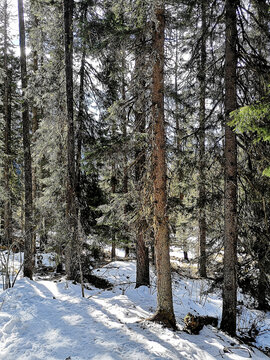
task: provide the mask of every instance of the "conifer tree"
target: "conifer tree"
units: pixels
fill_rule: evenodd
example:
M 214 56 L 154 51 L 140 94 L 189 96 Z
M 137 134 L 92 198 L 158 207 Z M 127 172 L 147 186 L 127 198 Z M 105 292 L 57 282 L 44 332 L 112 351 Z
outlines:
M 167 209 L 166 169 L 165 142 L 164 102 L 164 48 L 165 26 L 164 1 L 156 0 L 154 6 L 154 12 L 155 20 L 153 23 L 153 54 L 154 58 L 153 71 L 152 94 L 152 110 L 153 132 L 153 153 L 152 157 L 154 193 L 154 225 L 155 247 L 156 266 L 157 278 L 157 308 L 156 312 L 152 318 L 152 320 L 160 322 L 170 327 L 175 328 L 176 324 L 173 307 L 170 261 L 169 248 L 169 233 Z
M 237 2 L 230 0 L 226 0 L 225 4 L 226 28 L 225 69 L 225 147 L 224 151 L 225 159 L 225 189 L 224 212 L 225 222 L 224 245 L 224 273 L 223 296 L 223 307 L 221 328 L 231 335 L 235 335 L 236 329 L 237 283 L 236 265 L 237 263 L 237 153 L 236 136 L 228 124 L 230 120 L 230 113 L 237 108 L 236 79 L 237 57 L 236 47 L 237 35 L 237 18 L 236 14 L 237 6 Z
M 135 46 L 135 64 L 134 73 L 136 80 L 136 87 L 135 94 L 136 98 L 135 109 L 135 127 L 139 140 L 135 150 L 136 163 L 135 166 L 135 185 L 139 194 L 139 199 L 143 196 L 145 188 L 146 172 L 146 151 L 145 146 L 141 146 L 141 142 L 139 136 L 145 133 L 146 129 L 146 119 L 147 113 L 146 106 L 147 78 L 146 71 L 147 67 L 146 38 L 146 24 L 147 20 L 146 13 L 146 5 L 144 1 L 142 1 L 137 4 L 138 19 L 137 20 L 138 31 Z M 146 244 L 147 222 L 144 213 L 144 206 L 141 201 L 138 210 L 138 219 L 136 235 L 136 287 L 140 287 L 142 285 L 150 285 L 149 264 L 149 251 Z
M 200 250 L 199 267 L 200 277 L 206 277 L 206 208 L 206 194 L 205 173 L 206 169 L 205 158 L 205 138 L 206 116 L 205 106 L 206 96 L 206 40 L 207 36 L 206 31 L 207 31 L 206 24 L 206 2 L 203 0 L 201 2 L 201 19 L 202 23 L 201 30 L 200 63 L 199 70 L 200 94 L 199 125 L 200 128 L 199 133 L 199 200 L 198 198 L 199 206 L 199 242 Z
M 74 97 L 73 90 L 73 14 L 74 4 L 73 0 L 64 0 L 64 14 L 65 50 L 65 69 L 66 91 L 67 131 L 67 177 L 66 210 L 67 222 L 69 230 L 69 236 L 66 254 L 66 271 L 69 279 L 76 279 L 79 261 L 78 244 L 78 223 L 77 214 L 76 191 L 75 152 L 74 114 L 73 102 Z
M 11 72 L 8 67 L 8 7 L 7 0 L 5 0 L 3 8 L 4 22 L 4 63 L 4 95 L 3 99 L 4 117 L 5 126 L 4 135 L 4 180 L 5 184 L 4 189 L 5 189 L 4 220 L 4 243 L 9 247 L 12 242 L 12 206 L 11 199 L 12 195 L 11 188 L 11 175 L 12 171 L 11 152 Z
M 20 51 L 21 74 L 22 94 L 22 111 L 23 133 L 24 162 L 24 184 L 25 190 L 24 219 L 25 223 L 24 236 L 24 276 L 28 277 L 32 280 L 33 274 L 34 261 L 33 256 L 33 242 L 32 238 L 33 234 L 32 211 L 32 165 L 30 145 L 30 130 L 29 107 L 25 92 L 27 87 L 27 78 L 26 55 L 25 35 L 24 14 L 23 0 L 18 0 L 19 20 Z

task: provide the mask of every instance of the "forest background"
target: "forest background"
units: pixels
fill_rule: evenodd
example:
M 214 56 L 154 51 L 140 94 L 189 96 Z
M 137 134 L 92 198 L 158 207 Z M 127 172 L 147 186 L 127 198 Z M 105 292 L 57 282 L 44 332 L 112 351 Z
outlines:
M 24 250 L 23 275 L 33 278 L 35 254 L 40 251 L 54 251 L 57 258 L 57 272 L 65 269 L 68 278 L 83 282 L 83 278 L 89 269 L 89 254 L 96 252 L 100 243 L 110 243 L 114 259 L 116 246 L 124 247 L 127 255 L 136 247 L 137 267 L 136 287 L 149 284 L 149 258 L 155 261 L 159 290 L 157 311 L 153 318 L 175 327 L 170 287 L 169 243 L 183 247 L 185 261 L 189 261 L 188 253 L 196 247 L 194 263 L 198 264 L 198 275 L 223 283 L 223 329 L 235 335 L 237 286 L 250 293 L 259 309 L 269 310 L 269 199 L 269 41 L 269 1 L 242 1 L 96 1 L 46 0 L 19 1 L 19 57 L 12 36 L 12 8 L 8 0 L 1 3 L 0 24 L 1 159 L 0 164 L 1 238 L 2 248 Z M 11 285 L 6 273 L 5 288 Z

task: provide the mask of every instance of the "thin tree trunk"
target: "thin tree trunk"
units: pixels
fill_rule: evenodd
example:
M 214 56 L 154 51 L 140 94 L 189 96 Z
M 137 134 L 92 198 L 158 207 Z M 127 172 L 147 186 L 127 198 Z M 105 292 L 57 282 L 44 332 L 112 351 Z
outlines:
M 155 252 L 154 239 L 154 235 L 153 237 L 153 242 L 151 244 L 151 261 L 152 265 L 156 266 L 155 265 Z M 151 237 L 152 239 L 152 236 Z
M 237 108 L 236 81 L 236 71 L 237 63 L 236 44 L 237 36 L 236 13 L 237 5 L 234 0 L 226 0 L 225 4 L 226 14 L 226 37 L 225 60 L 225 118 L 226 122 L 225 127 L 225 206 L 224 214 L 225 218 L 224 259 L 224 274 L 223 297 L 223 308 L 221 325 L 221 329 L 234 336 L 236 332 L 236 316 L 237 294 L 237 276 L 236 272 L 237 256 L 237 152 L 236 135 L 227 124 L 230 119 L 230 113 Z
M 116 256 L 116 243 L 115 230 L 113 226 L 112 225 L 111 232 L 112 247 L 111 250 L 111 259 L 114 260 Z M 115 171 L 115 165 L 114 160 L 112 166 L 111 184 L 111 190 L 112 194 L 115 194 L 116 192 L 116 187 L 117 181 Z
M 199 245 L 200 249 L 199 266 L 199 272 L 201 277 L 206 277 L 206 225 L 205 202 L 206 198 L 205 181 L 205 117 L 206 75 L 206 5 L 204 0 L 202 0 L 201 5 L 201 10 L 202 14 L 201 18 L 202 22 L 202 32 L 200 62 L 199 76 L 200 88 L 200 100 L 199 121 L 200 125 L 199 138 Z
M 153 43 L 154 59 L 153 75 L 152 98 L 153 136 L 153 170 L 154 202 L 154 221 L 155 243 L 156 270 L 157 276 L 157 309 L 155 314 L 153 315 L 152 320 L 160 322 L 169 327 L 175 328 L 176 324 L 173 307 L 170 260 L 169 249 L 169 236 L 168 217 L 166 212 L 167 202 L 166 179 L 167 174 L 165 150 L 164 105 L 164 36 L 165 30 L 164 1 L 156 1 L 155 8 L 155 14 L 156 20 L 153 24 Z
M 9 74 L 8 65 L 7 50 L 8 46 L 7 35 L 8 24 L 7 13 L 7 0 L 5 0 L 4 7 L 4 97 L 3 101 L 4 113 L 5 126 L 4 135 L 5 153 L 4 164 L 4 182 L 5 194 L 4 217 L 4 243 L 9 247 L 12 242 L 12 217 L 11 194 L 10 180 L 11 178 L 11 169 L 12 165 L 11 158 L 11 80 Z
M 78 124 L 77 141 L 76 165 L 76 192 L 78 199 L 80 199 L 81 191 L 80 185 L 81 175 L 81 167 L 82 145 L 82 136 L 83 122 L 84 100 L 84 83 L 85 69 L 85 65 L 86 51 L 84 46 L 83 50 L 81 62 L 80 73 L 80 78 L 79 99 L 79 108 L 77 120 Z
M 145 236 L 147 227 L 147 223 L 142 214 L 139 217 L 137 224 L 136 239 L 136 288 L 137 288 L 143 285 L 150 286 L 149 261 L 149 252 L 145 242 Z M 138 83 L 136 97 L 137 95 L 137 101 L 135 115 L 135 122 L 136 130 L 140 133 L 144 133 L 146 124 L 144 103 L 141 98 L 145 88 L 145 81 L 143 69 L 145 65 L 145 54 L 142 49 L 145 47 L 145 38 L 144 34 L 138 35 L 138 40 L 136 53 L 135 66 L 136 75 Z M 145 166 L 146 158 L 145 151 L 139 144 L 135 152 L 136 161 L 135 170 L 135 180 L 138 191 L 141 195 L 143 192 L 143 179 L 145 175 Z
M 32 185 L 33 207 L 33 219 L 34 227 L 36 227 L 37 211 L 37 210 L 35 205 L 37 196 L 37 169 L 35 165 L 36 164 L 33 164 L 32 171 Z M 38 113 L 37 106 L 33 104 L 32 109 L 32 132 L 33 136 L 32 138 L 33 144 L 36 140 L 36 133 L 38 129 L 39 124 L 38 123 Z M 38 69 L 38 54 L 36 49 L 34 49 L 33 54 L 33 71 L 35 75 L 36 76 Z M 36 230 L 34 230 L 33 233 L 33 252 L 35 255 L 36 251 Z M 33 15 L 34 19 L 33 19 L 35 28 L 36 27 L 38 27 L 38 21 L 37 16 Z
M 258 309 L 263 311 L 270 310 L 270 305 L 267 300 L 267 287 L 269 286 L 269 282 L 267 276 L 267 269 L 269 269 L 270 262 L 269 259 L 270 250 L 269 247 L 269 232 L 267 212 L 266 204 L 264 196 L 262 199 L 262 210 L 258 214 L 263 214 L 264 220 L 265 234 L 261 237 L 259 246 L 257 251 L 258 261 L 258 267 L 259 271 L 258 282 L 257 298 L 258 302 Z M 259 215 L 258 218 L 261 218 L 262 215 Z
M 189 262 L 188 253 L 187 251 L 183 251 L 184 259 L 186 262 Z
M 115 232 L 113 228 L 112 231 L 112 242 L 111 255 L 111 259 L 114 260 L 116 256 L 116 243 Z
M 137 232 L 136 253 L 136 258 L 137 262 L 136 267 L 136 284 L 135 288 L 137 288 L 141 286 L 148 286 L 150 285 L 149 264 L 149 253 L 148 249 L 145 244 L 145 235 L 146 227 L 147 225 L 145 221 L 140 220 L 139 225 Z
M 23 100 L 22 101 L 22 111 L 23 133 L 24 164 L 24 173 L 25 195 L 25 205 L 24 209 L 25 219 L 24 251 L 24 276 L 29 277 L 31 280 L 33 276 L 33 243 L 32 238 L 33 234 L 32 217 L 32 169 L 30 145 L 30 130 L 29 109 L 28 102 L 25 97 L 25 91 L 27 87 L 27 71 L 26 64 L 25 41 L 24 11 L 23 6 L 23 0 L 18 0 L 19 26 L 20 50 L 21 75 L 22 91 Z
M 84 36 L 82 47 L 82 55 L 80 69 L 79 73 L 80 77 L 79 94 L 79 106 L 77 120 L 78 125 L 77 140 L 76 166 L 76 192 L 79 203 L 80 203 L 81 190 L 80 186 L 81 174 L 81 167 L 82 145 L 83 119 L 84 117 L 85 98 L 84 93 L 85 71 L 86 61 L 86 40 Z M 86 18 L 88 6 L 86 3 L 83 13 L 81 17 L 81 21 L 84 25 L 86 22 Z
M 74 125 L 73 102 L 73 25 L 73 11 L 74 5 L 73 0 L 64 0 L 64 21 L 65 43 L 65 66 L 66 88 L 66 98 L 67 120 L 68 129 L 67 140 L 67 196 L 66 211 L 69 234 L 70 234 L 66 254 L 66 271 L 68 279 L 74 279 L 77 277 L 79 269 L 78 252 L 78 228 L 76 199 L 75 186 L 76 182 L 75 161 L 75 144 Z
M 269 253 L 269 244 L 264 244 L 261 249 L 258 253 L 258 266 L 259 270 L 258 285 L 258 294 L 257 298 L 258 302 L 258 309 L 261 310 L 265 311 L 266 310 L 270 310 L 270 306 L 266 298 L 266 293 L 268 285 L 269 287 L 269 282 L 267 276 L 267 270 L 269 267 L 269 261 L 266 256 L 267 253 Z
M 181 132 L 179 120 L 179 111 L 178 90 L 178 60 L 179 62 L 178 53 L 178 34 L 176 31 L 176 48 L 175 65 L 174 72 L 175 70 L 174 79 L 175 103 L 175 121 L 176 129 L 175 133 L 176 155 L 177 157 L 176 162 L 176 168 L 178 180 L 179 198 L 182 202 L 184 195 L 181 190 L 181 182 L 183 177 L 182 172 L 180 168 L 180 164 L 181 144 L 180 140 L 181 138 Z M 189 262 L 188 258 L 188 254 L 187 250 L 188 248 L 188 244 L 186 239 L 183 239 L 182 244 L 183 248 L 184 260 Z
M 122 49 L 122 68 L 121 89 L 121 93 L 123 104 L 126 100 L 126 86 L 125 75 L 126 63 L 125 58 L 126 54 L 124 49 Z M 123 174 L 123 185 L 122 189 L 123 194 L 127 194 L 128 192 L 128 162 L 126 150 L 124 148 L 123 152 L 124 162 L 123 167 L 124 165 Z M 125 108 L 123 108 L 122 111 L 122 128 L 123 140 L 125 144 L 127 137 L 127 116 Z M 128 238 L 126 235 L 126 243 L 124 247 L 125 253 L 125 257 L 129 257 L 129 249 Z M 127 214 L 128 210 L 127 209 L 127 205 L 125 205 L 124 208 L 124 214 Z M 127 226 L 125 226 L 125 231 L 127 234 Z

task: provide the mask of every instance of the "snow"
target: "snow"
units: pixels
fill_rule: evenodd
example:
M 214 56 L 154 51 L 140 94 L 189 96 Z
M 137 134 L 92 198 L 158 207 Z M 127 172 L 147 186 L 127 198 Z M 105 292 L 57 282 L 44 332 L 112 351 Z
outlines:
M 215 328 L 209 326 L 204 328 L 199 335 L 190 335 L 182 331 L 184 316 L 189 312 L 221 317 L 221 301 L 220 294 L 205 295 L 208 284 L 201 280 L 193 280 L 181 278 L 176 273 L 174 277 L 174 307 L 179 330 L 174 332 L 146 319 L 154 312 L 156 305 L 155 275 L 151 273 L 152 287 L 134 288 L 136 268 L 135 261 L 116 261 L 94 271 L 96 275 L 107 279 L 115 285 L 111 290 L 100 290 L 90 285 L 91 290 L 85 290 L 86 298 L 81 298 L 81 287 L 63 279 L 53 281 L 47 280 L 31 281 L 25 278 L 17 280 L 15 287 L 0 293 L 0 360 L 66 360 L 110 360 L 127 359 L 131 360 L 158 359 L 187 359 L 208 360 L 220 358 L 227 359 L 247 359 L 251 353 L 253 359 L 268 359 L 267 356 L 255 349 L 242 345 Z M 266 332 L 258 338 L 264 344 L 269 343 L 270 334 Z M 247 309 L 244 317 L 251 317 Z

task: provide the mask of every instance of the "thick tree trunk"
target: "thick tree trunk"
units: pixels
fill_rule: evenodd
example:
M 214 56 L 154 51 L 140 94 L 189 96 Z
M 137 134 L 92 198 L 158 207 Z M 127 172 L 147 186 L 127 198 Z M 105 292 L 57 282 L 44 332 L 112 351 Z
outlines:
M 4 135 L 4 149 L 5 153 L 4 164 L 4 183 L 5 193 L 4 216 L 4 243 L 9 247 L 12 242 L 12 217 L 11 194 L 11 188 L 10 184 L 12 163 L 11 158 L 11 80 L 9 74 L 7 53 L 8 43 L 7 30 L 8 26 L 7 13 L 7 0 L 5 0 L 4 5 L 4 97 L 3 101 L 4 115 L 5 126 Z
M 201 5 L 202 34 L 201 43 L 200 66 L 199 72 L 200 92 L 200 98 L 199 121 L 200 125 L 199 138 L 199 202 L 199 246 L 200 250 L 199 265 L 199 272 L 201 277 L 206 277 L 206 225 L 205 202 L 206 198 L 205 181 L 205 107 L 206 85 L 206 9 L 206 5 L 204 0 L 202 0 Z
M 29 109 L 28 102 L 25 97 L 25 90 L 27 87 L 27 71 L 26 64 L 25 41 L 24 11 L 23 6 L 23 0 L 18 0 L 19 26 L 20 50 L 21 75 L 22 91 L 23 100 L 22 103 L 23 138 L 24 160 L 24 173 L 25 195 L 25 206 L 24 210 L 25 218 L 24 252 L 24 276 L 28 277 L 32 280 L 33 272 L 33 267 L 34 263 L 33 258 L 33 243 L 32 238 L 33 234 L 32 217 L 32 169 L 30 145 L 30 130 Z
M 234 336 L 236 332 L 236 317 L 237 295 L 237 276 L 236 272 L 237 256 L 237 152 L 236 135 L 227 124 L 230 119 L 230 113 L 237 108 L 236 81 L 236 73 L 237 61 L 236 46 L 237 34 L 236 13 L 237 5 L 234 0 L 226 0 L 225 6 L 226 12 L 226 37 L 225 60 L 225 117 L 226 121 L 225 128 L 225 205 L 224 215 L 225 217 L 224 260 L 224 274 L 223 297 L 223 308 L 221 325 L 221 329 Z
M 73 102 L 73 28 L 72 30 L 73 22 L 73 11 L 74 5 L 73 0 L 64 0 L 64 21 L 65 43 L 65 66 L 66 88 L 67 125 L 68 129 L 67 140 L 67 188 L 66 195 L 67 199 L 66 208 L 67 221 L 69 233 L 66 255 L 66 271 L 68 279 L 75 279 L 79 273 L 78 232 L 77 210 L 75 186 L 76 182 L 75 161 L 75 142 L 74 125 Z
M 166 168 L 164 114 L 164 34 L 165 30 L 164 5 L 164 1 L 156 1 L 155 8 L 155 14 L 156 20 L 153 24 L 153 43 L 154 59 L 153 75 L 152 98 L 153 138 L 153 175 L 154 197 L 154 222 L 155 244 L 156 269 L 157 277 L 157 308 L 156 312 L 151 320 L 162 322 L 165 326 L 176 328 L 176 324 L 173 307 L 172 294 L 171 274 L 169 248 L 169 236 L 168 217 L 166 212 L 167 202 L 166 180 L 167 172 Z

